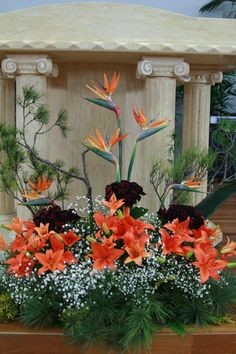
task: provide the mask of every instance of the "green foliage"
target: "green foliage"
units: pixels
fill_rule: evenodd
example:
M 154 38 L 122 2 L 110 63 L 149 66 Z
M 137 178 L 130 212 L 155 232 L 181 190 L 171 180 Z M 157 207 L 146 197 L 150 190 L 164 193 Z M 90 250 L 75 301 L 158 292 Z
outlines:
M 131 346 L 133 354 L 140 351 L 144 346 L 147 350 L 150 347 L 153 336 L 157 331 L 160 323 L 165 324 L 169 314 L 162 304 L 155 297 L 151 298 L 149 304 L 137 306 L 129 299 L 124 299 L 124 297 L 113 288 L 108 295 L 101 290 L 94 291 L 89 298 L 85 307 L 78 311 L 68 310 L 63 315 L 63 320 L 66 333 L 71 336 L 74 342 L 83 342 L 86 348 L 91 347 L 102 342 L 109 347 L 121 347 L 125 353 Z
M 140 207 L 133 207 L 130 212 L 130 214 L 133 218 L 138 219 L 143 216 L 148 212 L 148 209 Z
M 42 135 L 46 134 L 57 126 L 61 132 L 63 137 L 66 137 L 69 130 L 68 123 L 68 115 L 66 111 L 62 109 L 59 112 L 57 118 L 54 123 L 51 123 L 50 115 L 46 106 L 40 102 L 42 95 L 32 86 L 23 88 L 23 94 L 22 98 L 18 98 L 18 103 L 22 109 L 23 117 L 23 124 L 20 130 L 3 123 L 0 124 L 0 190 L 4 191 L 15 198 L 22 204 L 27 206 L 33 214 L 38 210 L 35 202 L 28 203 L 26 198 L 21 196 L 25 194 L 29 187 L 27 182 L 30 180 L 37 182 L 39 176 L 43 176 L 55 181 L 56 187 L 53 194 L 48 193 L 47 198 L 53 200 L 58 199 L 62 201 L 62 207 L 64 207 L 64 201 L 69 197 L 69 185 L 73 177 L 70 174 L 79 176 L 79 172 L 75 167 L 71 167 L 67 174 L 60 170 L 64 165 L 64 161 L 56 161 L 51 163 L 46 160 L 39 159 L 38 153 L 36 149 L 38 140 Z M 34 133 L 32 141 L 28 141 L 28 136 L 27 131 L 30 126 Z
M 229 115 L 232 110 L 233 106 L 232 101 L 232 97 L 236 97 L 236 74 L 235 72 L 231 72 L 229 73 L 225 73 L 224 76 L 223 81 L 219 84 L 217 84 L 211 88 L 211 105 L 210 109 L 211 115 L 215 115 L 220 116 Z
M 1 294 L 0 295 L 0 322 L 3 322 L 15 319 L 18 313 L 18 310 L 16 305 L 13 301 L 11 297 L 8 293 L 3 293 Z
M 45 105 L 40 104 L 36 109 L 36 111 L 34 113 L 34 120 L 40 123 L 47 125 L 49 122 L 49 112 Z
M 208 170 L 212 165 L 215 159 L 215 155 L 213 151 L 208 152 L 200 151 L 195 146 L 184 151 L 174 160 L 172 164 L 168 165 L 161 159 L 157 159 L 153 165 L 151 170 L 150 177 L 150 181 L 154 188 L 156 192 L 158 199 L 161 201 L 166 191 L 169 186 L 174 184 L 178 184 L 190 176 L 199 176 L 199 178 L 203 178 L 206 174 Z M 187 193 L 180 187 L 178 191 L 175 191 L 174 196 L 175 201 L 182 204 L 187 202 L 188 198 L 188 191 Z M 158 186 L 163 182 L 165 187 L 165 192 L 161 196 L 158 191 Z
M 201 7 L 199 11 L 202 13 L 206 12 L 210 12 L 216 9 L 221 5 L 225 3 L 227 4 L 228 3 L 232 3 L 232 6 L 233 8 L 236 3 L 236 1 L 234 0 L 212 0 L 210 1 L 203 6 Z
M 22 307 L 20 313 L 20 319 L 26 326 L 31 327 L 35 327 L 46 328 L 58 325 L 59 323 L 59 317 L 61 310 L 59 306 L 59 303 L 56 298 L 53 297 L 52 294 L 42 294 L 42 297 L 36 296 L 38 297 L 33 297 L 25 302 Z
M 236 278 L 234 274 L 230 271 L 226 272 L 225 271 L 219 283 L 217 282 L 212 281 L 209 297 L 212 299 L 212 313 L 222 317 L 222 316 L 230 314 L 232 310 L 232 306 L 236 304 Z
M 66 110 L 61 109 L 58 115 L 57 122 L 56 120 L 55 126 L 58 126 L 60 129 L 61 133 L 63 137 L 67 137 L 67 134 L 70 129 L 69 130 L 68 123 L 68 114 Z
M 0 189 L 10 194 L 14 194 L 18 190 L 19 186 L 19 182 L 17 176 L 16 171 L 21 171 L 21 166 L 25 163 L 26 159 L 25 153 L 21 147 L 18 143 L 17 132 L 15 128 L 8 126 L 3 123 L 0 123 Z

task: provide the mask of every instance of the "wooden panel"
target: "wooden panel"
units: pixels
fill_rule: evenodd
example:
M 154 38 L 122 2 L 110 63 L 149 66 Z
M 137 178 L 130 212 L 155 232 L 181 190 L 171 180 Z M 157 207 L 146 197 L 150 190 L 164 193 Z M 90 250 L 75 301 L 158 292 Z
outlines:
M 231 234 L 231 236 L 235 235 L 236 237 L 236 195 L 235 195 L 228 199 L 219 209 L 216 210 L 216 211 L 210 218 L 214 223 L 219 224 L 224 234 L 224 236 L 230 234 Z
M 236 342 L 236 329 L 235 325 L 225 325 L 221 326 L 211 326 L 204 328 L 189 328 L 189 333 L 183 337 L 178 336 L 167 329 L 163 329 L 154 339 L 151 353 L 156 354 L 235 354 Z M 0 324 L 0 354 L 80 354 L 84 353 L 79 346 L 71 346 L 66 338 L 62 335 L 61 331 L 57 329 L 47 330 L 37 330 L 24 328 L 18 323 L 8 323 L 6 324 Z M 90 351 L 85 351 L 86 354 L 105 354 L 104 349 L 97 348 Z M 130 354 L 134 354 L 131 350 Z

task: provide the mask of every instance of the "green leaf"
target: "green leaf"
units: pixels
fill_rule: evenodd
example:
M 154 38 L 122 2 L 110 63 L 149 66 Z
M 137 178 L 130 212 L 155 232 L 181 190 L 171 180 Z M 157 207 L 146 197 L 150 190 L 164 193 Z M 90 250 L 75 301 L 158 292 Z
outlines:
M 33 200 L 31 200 L 25 203 L 21 203 L 20 205 L 24 205 L 28 206 L 26 205 L 33 206 L 45 206 L 51 204 L 52 200 L 50 198 L 44 197 L 46 198 L 40 198 Z
M 115 112 L 116 108 L 115 104 L 113 102 L 109 102 L 105 100 L 97 98 L 91 99 L 93 98 L 90 98 L 82 97 L 88 101 L 105 108 L 111 110 Z
M 206 218 L 212 214 L 213 214 L 216 209 L 220 207 L 224 202 L 234 194 L 236 193 L 236 182 L 231 182 L 231 183 L 224 186 L 219 189 L 212 194 L 209 195 L 205 198 L 198 204 L 195 206 L 196 210 L 200 212 Z
M 148 209 L 141 207 L 135 207 L 131 209 L 130 214 L 133 218 L 137 219 L 145 215 L 148 211 Z
M 101 150 L 92 146 L 88 145 L 84 143 L 82 144 L 88 148 L 88 149 L 92 151 L 96 154 L 110 162 L 114 164 L 115 163 L 115 159 L 113 154 L 111 152 L 107 151 Z
M 173 184 L 172 187 L 172 189 L 177 190 L 185 191 L 190 192 L 201 193 L 205 193 L 195 188 L 191 188 L 180 184 Z
M 140 141 L 160 131 L 168 126 L 168 124 L 165 124 L 158 126 L 154 128 L 151 128 L 144 130 L 139 134 L 138 133 L 137 141 Z

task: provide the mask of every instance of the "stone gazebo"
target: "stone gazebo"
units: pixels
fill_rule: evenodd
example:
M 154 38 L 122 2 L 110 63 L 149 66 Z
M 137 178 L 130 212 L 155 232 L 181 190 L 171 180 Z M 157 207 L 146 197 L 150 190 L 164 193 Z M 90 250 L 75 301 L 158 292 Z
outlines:
M 15 104 L 16 98 L 22 95 L 22 87 L 26 85 L 34 85 L 42 92 L 47 92 L 44 97 L 53 117 L 62 106 L 68 111 L 72 129 L 69 138 L 65 141 L 56 130 L 36 147 L 44 157 L 53 160 L 59 157 L 67 161 L 68 165 L 81 165 L 82 137 L 88 134 L 93 134 L 97 126 L 109 136 L 115 130 L 115 121 L 112 114 L 85 101 L 80 96 L 91 96 L 84 84 L 94 79 L 102 80 L 104 71 L 110 76 L 115 71 L 121 73 L 121 82 L 114 98 L 121 105 L 123 121 L 123 130 L 130 133 L 125 144 L 125 152 L 124 161 L 127 166 L 133 136 L 138 128 L 132 116 L 131 109 L 132 104 L 143 108 L 151 120 L 157 115 L 168 118 L 171 123 L 167 129 L 139 144 L 133 179 L 143 186 L 149 197 L 149 206 L 156 210 L 157 204 L 149 179 L 149 172 L 154 157 L 158 155 L 166 159 L 172 133 L 174 129 L 176 83 L 185 85 L 184 96 L 183 148 L 195 144 L 202 147 L 208 147 L 210 95 L 210 86 L 222 81 L 222 72 L 236 69 L 236 45 L 234 41 L 236 34 L 235 20 L 221 19 L 193 18 L 157 9 L 142 6 L 101 3 L 76 3 L 61 5 L 53 5 L 0 14 L 0 47 L 1 71 L 0 98 L 1 104 L 0 121 L 6 121 L 21 126 L 22 112 Z M 109 164 L 91 153 L 88 158 L 88 169 L 94 188 L 94 194 L 102 194 L 106 184 L 114 180 L 114 170 Z M 5 222 L 15 213 L 14 202 L 6 195 L 2 193 L 0 199 L 0 223 Z M 84 194 L 82 186 L 74 183 L 71 195 Z

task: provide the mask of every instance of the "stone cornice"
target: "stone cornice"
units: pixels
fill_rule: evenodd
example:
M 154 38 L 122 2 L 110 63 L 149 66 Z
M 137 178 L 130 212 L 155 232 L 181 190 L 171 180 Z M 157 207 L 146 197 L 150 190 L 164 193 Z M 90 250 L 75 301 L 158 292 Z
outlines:
M 189 54 L 204 54 L 215 55 L 219 54 L 224 55 L 236 55 L 236 46 L 233 42 L 231 45 L 220 45 L 208 44 L 210 45 L 169 42 L 162 43 L 154 41 L 139 40 L 135 39 L 132 41 L 119 40 L 105 41 L 99 41 L 95 40 L 93 41 L 51 40 L 0 40 L 0 51 L 6 51 L 10 50 L 19 51 L 23 50 L 28 51 L 36 50 L 41 51 L 56 51 L 60 52 L 67 51 L 71 52 L 82 51 L 102 52 L 106 51 L 111 52 L 150 53 L 152 56 L 159 53 L 168 54 L 178 53 L 183 55 L 184 53 Z
M 202 84 L 207 84 L 214 85 L 217 83 L 221 83 L 223 79 L 223 74 L 221 71 L 203 70 L 192 70 L 190 73 L 189 83 Z
M 174 77 L 184 81 L 189 79 L 189 71 L 190 69 L 189 64 L 184 61 L 184 58 L 164 57 L 143 57 L 143 60 L 139 61 L 137 67 L 137 78 L 156 77 Z
M 30 54 L 18 55 L 13 54 L 6 57 L 8 58 L 3 59 L 1 63 L 1 70 L 3 76 L 9 78 L 13 78 L 18 75 L 39 75 L 50 76 L 54 77 L 58 76 L 58 66 L 52 62 L 52 60 L 49 56 L 45 55 L 34 55 Z
M 236 55 L 236 44 L 232 40 L 236 34 L 235 20 L 200 18 L 189 17 L 155 8 L 126 4 L 104 3 L 73 3 L 71 4 L 54 4 L 5 13 L 0 13 L 0 50 L 29 51 L 35 50 L 42 51 L 96 51 L 148 53 L 155 55 L 159 53 L 167 53 L 208 54 L 213 55 L 217 54 L 228 55 Z

